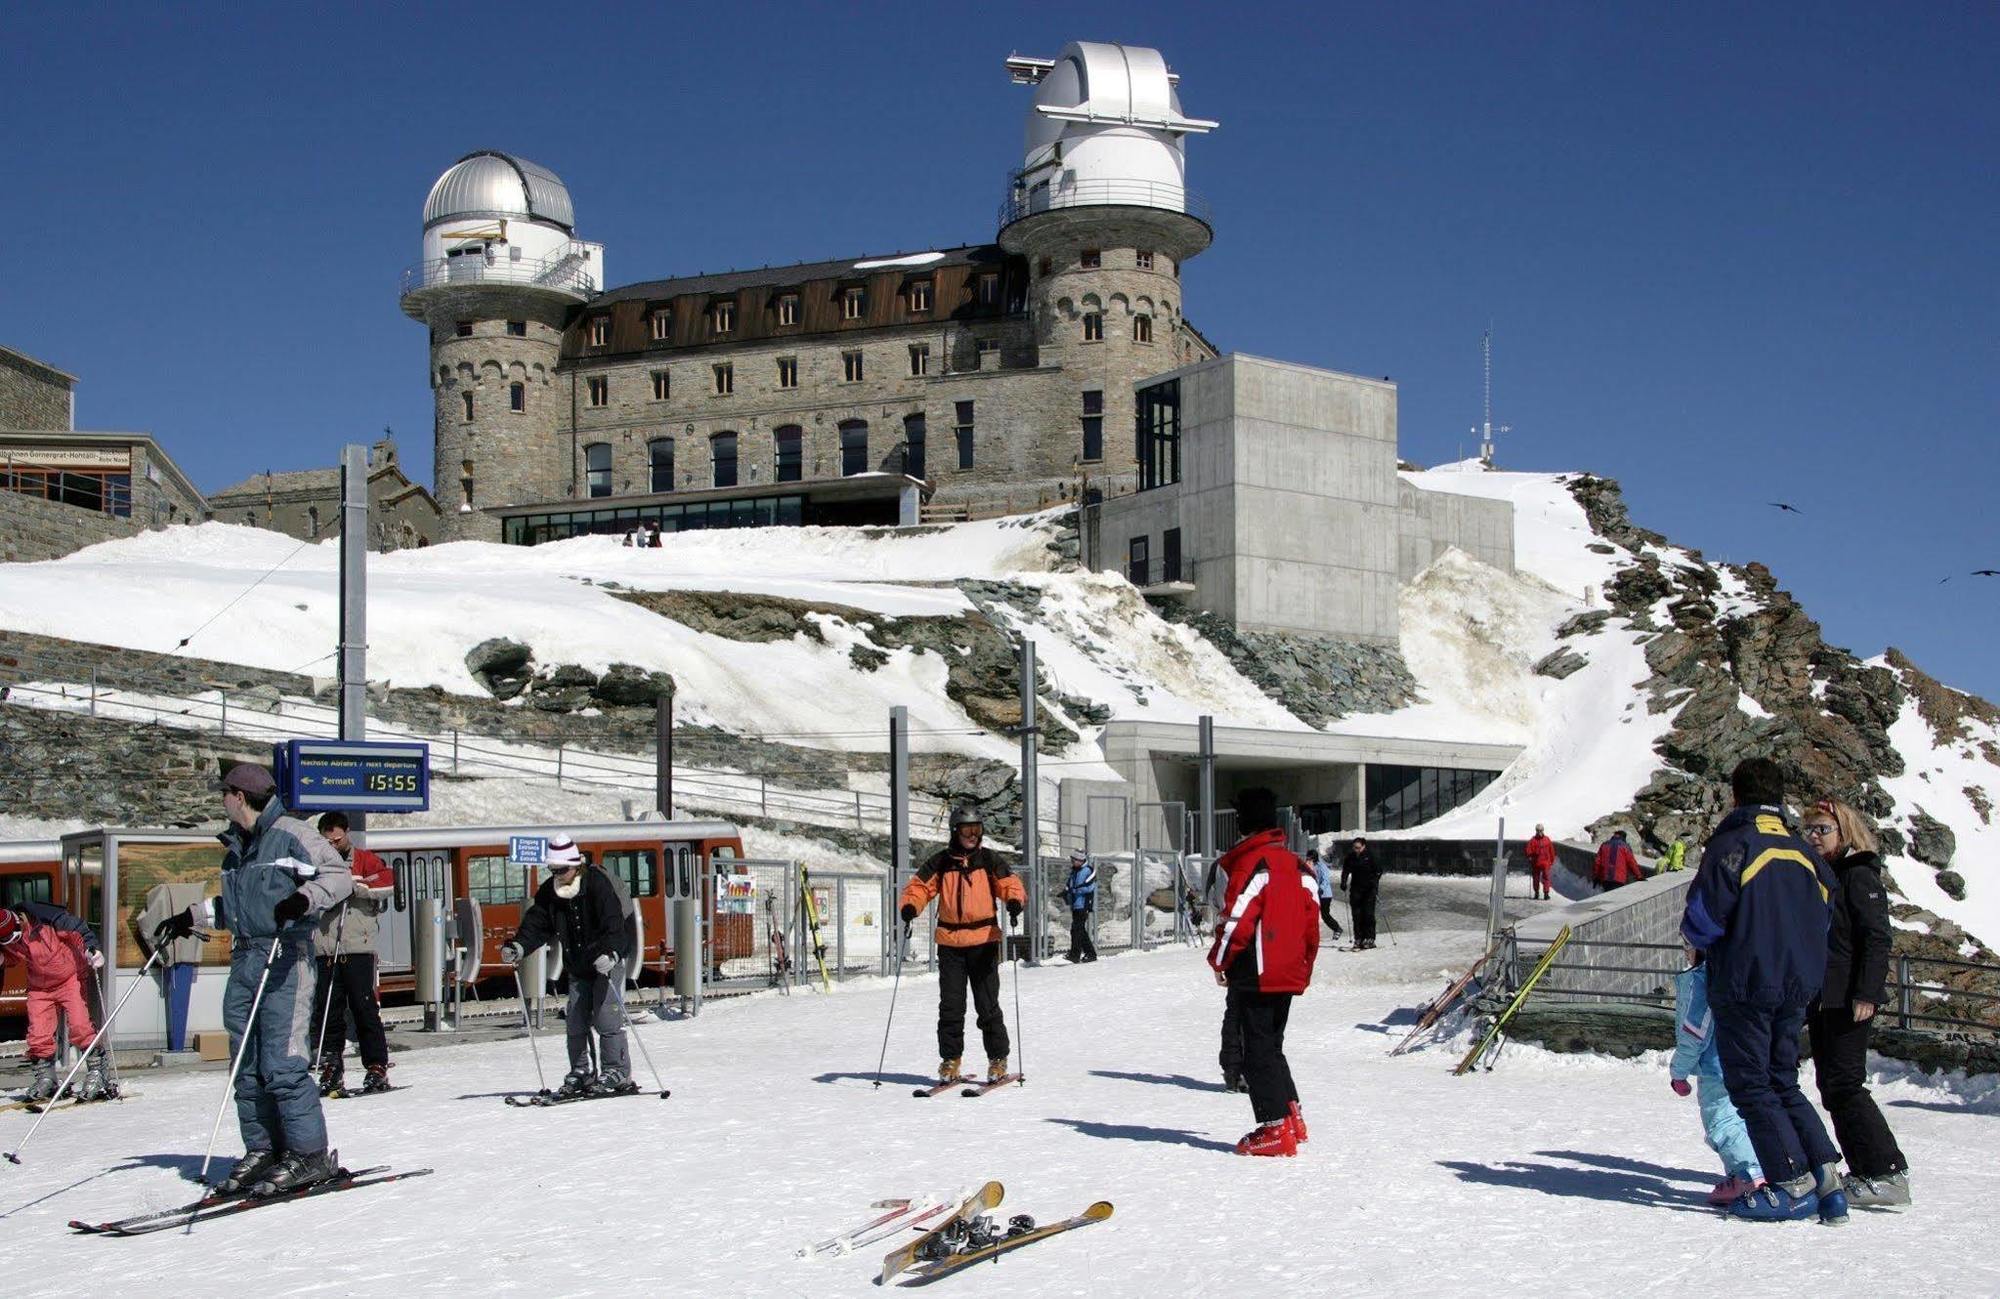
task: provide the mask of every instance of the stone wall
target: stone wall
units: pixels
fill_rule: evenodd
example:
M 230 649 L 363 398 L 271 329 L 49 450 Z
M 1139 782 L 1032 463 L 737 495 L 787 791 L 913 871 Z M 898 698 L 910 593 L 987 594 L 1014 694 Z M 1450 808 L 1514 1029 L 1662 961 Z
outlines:
M 145 524 L 134 518 L 121 518 L 101 512 L 30 497 L 16 492 L 0 490 L 0 562 L 36 562 L 59 558 L 84 547 L 112 539 L 131 536 L 145 530 Z
M 70 430 L 73 426 L 73 383 L 53 370 L 0 348 L 0 428 L 35 430 Z
M 1686 892 L 1694 877 L 1693 869 L 1656 876 L 1607 893 L 1591 895 L 1569 905 L 1540 912 L 1515 926 L 1523 977 L 1566 924 L 1572 937 L 1556 960 L 1559 965 L 1587 967 L 1583 969 L 1551 969 L 1539 986 L 1546 991 L 1587 1002 L 1616 1001 L 1622 996 L 1652 996 L 1664 987 L 1671 997 L 1673 976 L 1684 966 L 1678 933 Z M 1592 946 L 1596 943 L 1653 944 L 1662 950 Z

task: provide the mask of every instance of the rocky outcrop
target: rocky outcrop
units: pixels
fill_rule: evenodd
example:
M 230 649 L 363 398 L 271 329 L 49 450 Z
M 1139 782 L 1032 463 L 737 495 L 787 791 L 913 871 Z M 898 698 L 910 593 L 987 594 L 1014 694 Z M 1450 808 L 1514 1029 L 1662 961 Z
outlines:
M 1397 648 L 1288 633 L 1241 630 L 1222 617 L 1203 611 L 1170 604 L 1158 609 L 1163 618 L 1192 627 L 1223 653 L 1237 670 L 1281 706 L 1316 728 L 1346 715 L 1390 712 L 1418 700 L 1416 684 Z
M 1557 649 L 1536 662 L 1532 669 L 1536 674 L 1560 680 L 1566 678 L 1587 665 L 1588 660 L 1567 646 Z

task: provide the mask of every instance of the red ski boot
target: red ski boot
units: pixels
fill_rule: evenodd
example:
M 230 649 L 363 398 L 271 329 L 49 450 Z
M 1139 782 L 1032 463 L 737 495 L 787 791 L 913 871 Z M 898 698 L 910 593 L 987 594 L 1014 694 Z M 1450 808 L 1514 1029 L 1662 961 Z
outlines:
M 1286 1121 L 1290 1127 L 1296 1145 L 1307 1144 L 1308 1132 L 1299 1102 L 1293 1101 L 1289 1103 L 1289 1111 Z
M 1242 1155 L 1261 1156 L 1297 1156 L 1297 1145 L 1289 1117 L 1263 1124 L 1243 1137 L 1236 1145 L 1235 1152 Z

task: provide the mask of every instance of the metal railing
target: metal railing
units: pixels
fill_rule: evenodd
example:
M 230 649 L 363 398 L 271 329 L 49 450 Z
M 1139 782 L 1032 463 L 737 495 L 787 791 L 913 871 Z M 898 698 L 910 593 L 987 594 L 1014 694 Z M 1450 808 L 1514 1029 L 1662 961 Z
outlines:
M 1162 557 L 1143 560 L 1128 560 L 1124 570 L 1128 580 L 1136 587 L 1143 589 L 1158 585 L 1191 581 L 1184 563 L 1180 558 L 1170 559 Z
M 1153 208 L 1183 213 L 1212 228 L 1212 210 L 1207 201 L 1183 185 L 1145 180 L 1098 179 L 1073 181 L 1061 186 L 1041 185 L 1025 187 L 1012 183 L 998 210 L 998 226 L 1003 228 L 1016 221 L 1045 211 L 1081 207 L 1112 206 Z
M 1675 1003 L 1673 980 L 1685 965 L 1681 945 L 1592 939 L 1571 937 L 1559 959 L 1550 965 L 1535 995 L 1539 998 L 1576 998 L 1672 1008 Z M 2000 994 L 1953 986 L 1939 978 L 1918 978 L 1918 969 L 1965 970 L 2000 977 L 2000 965 L 1954 959 L 1895 954 L 1894 977 L 1886 981 L 1886 1001 L 1878 1009 L 1878 1022 L 1907 1030 L 1920 1027 L 2000 1033 Z M 1503 946 L 1501 985 L 1511 992 L 1520 986 L 1523 967 L 1519 942 L 1510 931 Z M 1611 986 L 1618 976 L 1657 977 L 1660 981 L 1654 990 L 1639 992 Z M 1597 959 L 1579 949 L 1604 950 L 1613 953 L 1613 961 Z M 1966 1014 L 1938 1013 L 1963 1008 Z
M 496 256 L 494 250 L 428 260 L 405 269 L 401 274 L 399 295 L 441 286 L 495 283 L 540 287 L 588 297 L 598 291 L 598 286 L 586 245 L 572 241 L 539 261 Z

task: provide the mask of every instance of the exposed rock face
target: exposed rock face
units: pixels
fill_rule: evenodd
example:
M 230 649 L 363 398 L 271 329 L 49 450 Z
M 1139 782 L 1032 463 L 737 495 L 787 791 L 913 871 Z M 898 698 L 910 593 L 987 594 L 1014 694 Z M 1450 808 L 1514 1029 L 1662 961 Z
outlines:
M 533 658 L 530 646 L 505 638 L 493 638 L 480 643 L 467 654 L 465 660 L 468 670 L 499 700 L 515 698 L 525 690 L 532 675 L 528 666 Z
M 1952 866 L 1956 850 L 1956 840 L 1952 830 L 1919 809 L 1911 818 L 1910 855 L 1937 870 L 1945 870 Z
M 1557 679 L 1565 678 L 1587 665 L 1587 659 L 1568 647 L 1560 647 L 1534 664 L 1533 671 L 1537 674 Z
M 1417 700 L 1417 686 L 1397 648 L 1285 633 L 1240 630 L 1225 619 L 1206 612 L 1170 604 L 1159 609 L 1160 616 L 1192 627 L 1229 658 L 1233 666 L 1270 698 L 1314 727 L 1348 715 L 1389 712 Z

